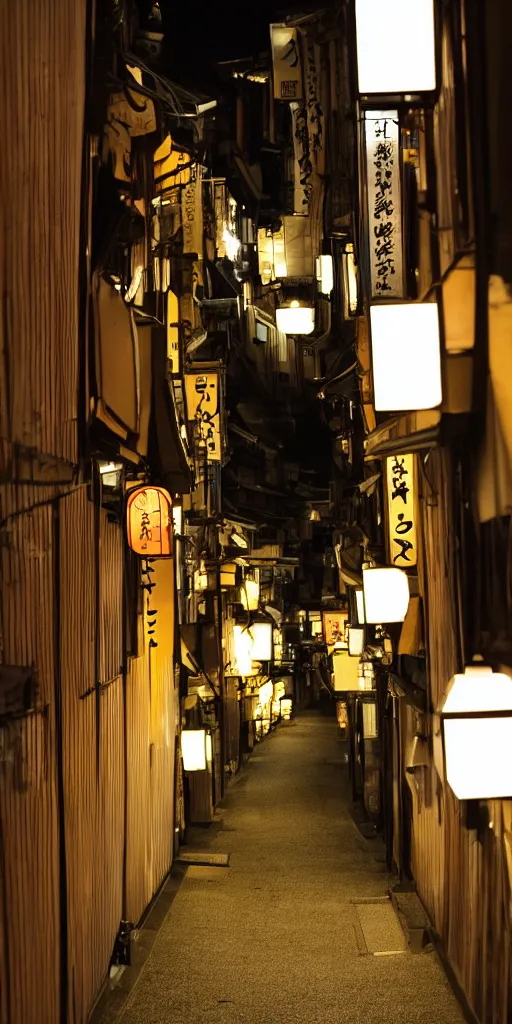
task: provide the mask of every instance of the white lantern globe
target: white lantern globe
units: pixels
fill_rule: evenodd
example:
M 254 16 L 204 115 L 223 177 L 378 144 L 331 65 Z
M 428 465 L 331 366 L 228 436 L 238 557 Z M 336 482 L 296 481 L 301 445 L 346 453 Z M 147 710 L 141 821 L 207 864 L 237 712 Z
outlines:
M 512 798 L 512 678 L 502 673 L 494 673 L 488 666 L 469 666 L 463 674 L 456 674 L 451 681 L 441 712 L 443 722 L 446 779 L 458 800 Z
M 403 622 L 407 613 L 410 597 L 408 576 L 401 569 L 394 567 L 379 567 L 375 568 L 363 569 L 363 585 L 366 622 L 372 624 Z

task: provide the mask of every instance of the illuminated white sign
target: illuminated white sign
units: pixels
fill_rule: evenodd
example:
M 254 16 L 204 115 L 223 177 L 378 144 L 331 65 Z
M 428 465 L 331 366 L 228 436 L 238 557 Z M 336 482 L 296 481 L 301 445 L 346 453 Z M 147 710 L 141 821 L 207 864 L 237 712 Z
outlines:
M 435 58 L 434 0 L 386 0 L 386 4 L 373 0 L 356 0 L 356 25 L 359 92 L 364 95 L 380 94 L 389 95 L 416 93 L 434 90 L 436 85 Z

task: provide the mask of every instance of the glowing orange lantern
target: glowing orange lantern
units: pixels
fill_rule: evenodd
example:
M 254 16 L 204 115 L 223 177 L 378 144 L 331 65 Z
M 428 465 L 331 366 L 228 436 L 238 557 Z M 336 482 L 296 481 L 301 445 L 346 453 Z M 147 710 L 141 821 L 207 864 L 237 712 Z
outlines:
M 149 486 L 137 488 L 129 494 L 127 506 L 127 537 L 130 548 L 137 554 L 147 558 L 168 557 L 172 555 L 172 499 L 165 489 Z

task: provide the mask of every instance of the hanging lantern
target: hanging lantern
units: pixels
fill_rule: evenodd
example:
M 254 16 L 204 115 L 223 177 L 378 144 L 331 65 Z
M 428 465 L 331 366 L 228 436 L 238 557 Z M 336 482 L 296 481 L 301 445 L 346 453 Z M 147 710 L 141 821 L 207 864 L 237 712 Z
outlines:
M 234 653 L 237 673 L 243 676 L 247 676 L 251 675 L 253 671 L 252 660 L 252 638 L 248 630 L 239 625 L 235 625 L 233 633 L 234 641 Z
M 282 718 L 286 721 L 290 720 L 293 708 L 293 702 L 292 698 L 288 697 L 282 697 L 281 700 L 281 714 Z
M 170 495 L 163 489 L 159 487 L 148 486 L 136 488 L 129 493 L 127 504 L 127 538 L 129 546 L 135 553 L 147 558 L 163 558 L 172 556 L 172 501 Z
M 272 643 L 273 639 L 272 632 L 272 623 L 258 622 L 253 624 L 248 628 L 253 637 L 252 646 L 252 659 L 255 661 L 269 661 L 272 657 Z
M 306 306 L 300 306 L 299 301 L 293 301 L 290 305 L 277 308 L 276 313 L 276 322 L 278 330 L 288 335 L 309 335 L 314 331 L 315 325 L 315 311 L 314 307 Z
M 356 0 L 356 26 L 358 77 L 359 92 L 364 95 L 380 95 L 413 94 L 434 91 L 436 83 L 434 17 L 434 0 L 389 0 L 385 5 L 376 3 L 376 0 Z
M 389 304 L 371 305 L 370 310 L 373 379 L 375 399 L 375 412 L 392 412 L 433 409 L 439 406 L 442 398 L 440 339 L 438 307 L 436 302 L 394 302 Z
M 181 736 L 181 749 L 183 761 L 183 767 L 186 772 L 201 771 L 206 769 L 207 765 L 207 735 L 206 730 L 183 730 Z
M 348 652 L 351 657 L 361 657 L 364 649 L 365 632 L 364 627 L 348 626 Z
M 220 568 L 220 586 L 225 589 L 236 586 L 237 564 L 235 563 L 229 563 L 223 563 Z
M 267 705 L 272 701 L 274 689 L 271 681 L 268 681 L 259 688 L 258 695 L 259 704 L 263 708 Z
M 394 567 L 379 567 L 377 568 L 363 569 L 364 603 L 367 623 L 374 624 L 402 622 L 407 612 L 410 596 L 408 577 L 402 570 Z
M 478 665 L 468 667 L 463 674 L 456 674 L 451 682 L 441 713 L 443 723 L 446 776 L 452 790 L 459 800 L 504 798 L 512 797 L 512 679 L 505 674 L 492 672 L 490 668 Z

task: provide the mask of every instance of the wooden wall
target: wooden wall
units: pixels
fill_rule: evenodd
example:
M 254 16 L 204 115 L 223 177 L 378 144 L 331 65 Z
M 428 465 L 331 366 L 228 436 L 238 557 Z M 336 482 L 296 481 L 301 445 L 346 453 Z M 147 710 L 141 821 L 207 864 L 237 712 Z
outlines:
M 506 1024 L 512 1011 L 511 988 L 511 937 L 509 856 L 512 819 L 511 801 L 488 801 L 489 826 L 479 831 L 467 829 L 462 818 L 463 808 L 432 766 L 423 790 L 413 788 L 413 869 L 419 892 L 470 1003 L 481 1024 Z M 422 487 L 422 521 L 424 537 L 424 559 L 421 582 L 428 628 L 431 698 L 435 707 L 458 665 L 455 620 L 455 562 L 456 540 L 453 526 L 452 467 L 448 450 L 441 449 L 430 454 Z M 411 734 L 412 714 L 403 708 L 403 732 Z
M 174 570 L 172 560 L 158 571 L 162 636 L 152 652 L 141 621 L 139 656 L 126 665 L 123 634 L 125 573 L 123 527 L 91 500 L 87 466 L 81 468 L 78 449 L 80 355 L 85 344 L 79 310 L 79 271 L 86 44 L 86 0 L 54 0 L 49 4 L 20 0 L 15 5 L 0 4 L 0 78 L 3 114 L 0 192 L 0 664 L 32 668 L 38 684 L 35 712 L 0 726 L 0 1024 L 85 1023 L 107 975 L 115 938 L 122 917 L 137 921 L 171 865 L 174 822 L 175 700 L 173 665 Z

